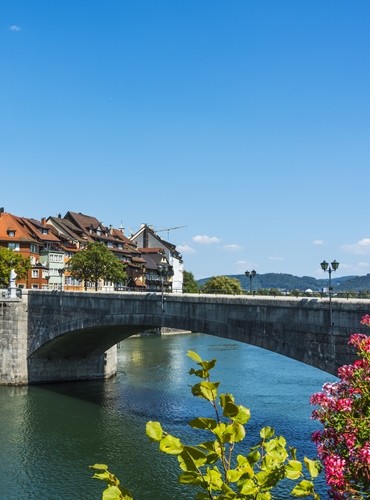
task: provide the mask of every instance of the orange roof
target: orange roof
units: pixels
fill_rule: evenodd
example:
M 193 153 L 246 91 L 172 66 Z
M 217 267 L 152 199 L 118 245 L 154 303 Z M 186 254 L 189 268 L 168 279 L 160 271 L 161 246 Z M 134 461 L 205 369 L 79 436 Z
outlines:
M 9 213 L 0 213 L 0 241 L 10 242 L 8 241 L 18 242 L 25 241 L 33 243 L 37 243 L 37 238 L 32 235 L 30 230 L 28 226 L 23 222 L 21 218 Z M 14 236 L 10 236 L 11 233 L 14 232 Z

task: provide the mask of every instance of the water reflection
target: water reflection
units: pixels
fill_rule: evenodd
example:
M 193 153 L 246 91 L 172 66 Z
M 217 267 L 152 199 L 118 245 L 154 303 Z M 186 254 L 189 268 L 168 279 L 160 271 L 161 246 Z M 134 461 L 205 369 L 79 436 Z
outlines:
M 177 484 L 177 460 L 160 454 L 156 447 L 145 437 L 145 423 L 149 420 L 159 420 L 168 431 L 180 436 L 185 442 L 194 441 L 194 432 L 186 423 L 197 415 L 207 416 L 211 413 L 207 403 L 191 396 L 189 386 L 197 381 L 186 374 L 194 364 L 185 354 L 190 349 L 196 351 L 205 359 L 218 358 L 214 378 L 222 381 L 221 391 L 234 393 L 237 402 L 251 408 L 252 416 L 249 432 L 250 440 L 255 437 L 262 426 L 272 425 L 303 453 L 314 456 L 315 450 L 310 441 L 310 434 L 318 424 L 310 420 L 309 394 L 319 390 L 324 381 L 332 379 L 330 375 L 283 357 L 241 343 L 198 334 L 190 335 L 125 339 L 119 352 L 120 366 L 118 375 L 112 380 L 37 386 L 26 388 L 0 387 L 0 447 L 2 462 L 0 473 L 0 499 L 88 500 L 101 498 L 102 484 L 92 480 L 88 465 L 97 462 L 107 463 L 135 495 L 136 500 L 171 500 L 177 497 L 187 500 L 193 498 L 191 491 Z M 282 492 L 280 498 L 286 498 L 286 493 Z

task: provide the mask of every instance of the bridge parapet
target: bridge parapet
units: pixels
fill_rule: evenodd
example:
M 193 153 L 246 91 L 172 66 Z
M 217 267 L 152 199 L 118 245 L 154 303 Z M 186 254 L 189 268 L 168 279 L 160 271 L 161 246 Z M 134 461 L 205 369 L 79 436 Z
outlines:
M 347 344 L 350 334 L 356 331 L 367 332 L 365 327 L 360 326 L 361 317 L 369 312 L 370 301 L 363 299 L 333 299 L 333 324 L 331 328 L 328 299 L 311 298 L 215 295 L 181 294 L 164 294 L 162 311 L 162 294 L 139 292 L 115 292 L 111 293 L 35 291 L 24 291 L 22 300 L 1 309 L 0 322 L 0 383 L 34 383 L 50 381 L 108 377 L 116 372 L 116 344 L 129 336 L 152 328 L 167 327 L 193 331 L 233 339 L 277 352 L 334 374 L 339 366 L 351 362 L 354 356 Z

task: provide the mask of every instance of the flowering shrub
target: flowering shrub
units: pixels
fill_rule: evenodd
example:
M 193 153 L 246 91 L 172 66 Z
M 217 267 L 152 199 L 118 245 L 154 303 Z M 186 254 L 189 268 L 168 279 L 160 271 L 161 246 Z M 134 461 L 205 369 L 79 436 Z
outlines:
M 339 368 L 338 372 L 339 382 L 329 383 L 324 384 L 322 392 L 312 395 L 310 402 L 318 407 L 312 413 L 312 418 L 319 421 L 323 424 L 324 430 L 314 432 L 312 438 L 317 447 L 319 457 L 324 467 L 327 482 L 331 496 L 337 500 L 354 499 L 370 499 L 370 337 L 364 334 L 356 333 L 350 337 L 349 344 L 357 349 L 357 353 L 360 358 L 351 365 L 345 365 Z M 370 327 L 370 315 L 366 315 L 362 318 L 361 323 Z

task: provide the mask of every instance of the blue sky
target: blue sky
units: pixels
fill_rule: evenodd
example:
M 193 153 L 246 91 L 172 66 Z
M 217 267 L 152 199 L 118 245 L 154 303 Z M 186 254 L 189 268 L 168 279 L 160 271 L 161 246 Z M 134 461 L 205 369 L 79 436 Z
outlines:
M 198 278 L 222 274 L 239 274 L 254 268 L 258 273 L 276 272 L 324 277 L 320 261 L 336 259 L 341 263 L 336 276 L 370 273 L 370 219 L 369 215 L 370 153 L 370 2 L 366 0 L 47 0 L 0 0 L 0 204 L 8 212 L 38 219 L 70 210 L 88 214 L 116 227 L 123 223 L 127 235 L 145 222 L 159 229 L 187 226 L 160 233 L 182 252 L 186 269 Z

